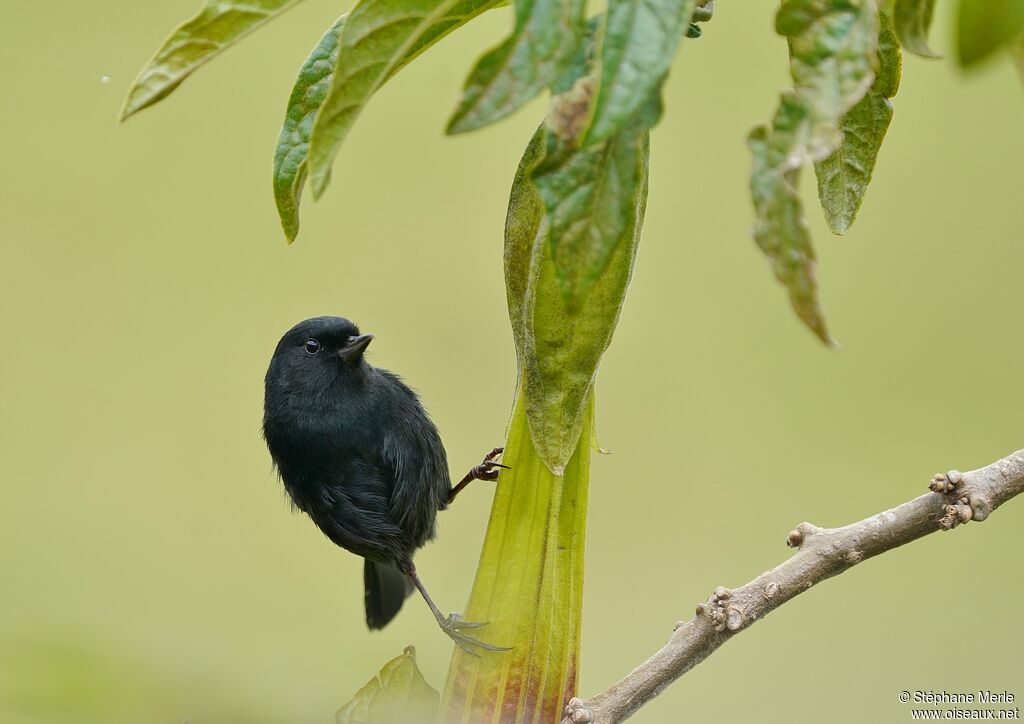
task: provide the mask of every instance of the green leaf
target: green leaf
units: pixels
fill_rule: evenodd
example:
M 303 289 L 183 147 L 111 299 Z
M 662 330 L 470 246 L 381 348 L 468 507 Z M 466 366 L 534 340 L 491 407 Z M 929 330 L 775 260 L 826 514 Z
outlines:
M 806 154 L 809 159 L 816 160 L 828 156 L 840 142 L 839 119 L 854 105 L 860 101 L 873 81 L 878 39 L 878 14 L 874 0 L 785 0 L 776 17 L 776 31 L 787 38 L 790 50 L 791 73 L 796 90 L 808 106 L 809 135 L 798 139 L 807 143 Z
M 379 673 L 358 691 L 350 702 L 336 712 L 336 724 L 398 724 L 402 722 L 427 722 L 436 719 L 440 695 L 425 681 L 416 664 L 414 648 L 410 646 L 400 655 L 383 666 Z
M 273 173 L 273 187 L 279 216 L 289 242 L 294 241 L 299 229 L 299 205 L 306 178 L 310 137 L 315 117 L 325 98 L 332 78 L 338 55 L 338 41 L 346 16 L 340 16 L 324 35 L 301 67 L 287 106 L 286 116 L 279 136 L 275 153 Z
M 599 361 L 612 337 L 631 274 L 646 205 L 650 129 L 662 111 L 656 92 L 620 132 L 600 143 L 580 148 L 575 141 L 592 97 L 594 41 L 598 27 L 596 19 L 588 24 L 586 39 L 555 85 L 556 93 L 549 116 L 531 140 L 513 183 L 505 232 L 505 271 L 509 311 L 516 345 L 525 406 L 534 445 L 551 471 L 559 475 L 578 444 L 585 402 L 591 390 Z
M 873 91 L 883 94 L 887 99 L 895 96 L 899 88 L 902 74 L 902 56 L 901 47 L 896 33 L 892 13 L 882 10 L 879 15 L 879 32 L 877 46 L 877 65 L 875 77 L 869 92 Z
M 1024 30 L 1024 0 L 960 0 L 957 33 L 958 58 L 961 65 L 966 67 L 977 63 L 1016 40 Z
M 630 122 L 623 130 L 600 143 L 579 148 L 552 132 L 546 134 L 546 156 L 531 175 L 546 209 L 551 250 L 556 278 L 566 310 L 571 313 L 581 310 L 593 286 L 601 276 L 617 248 L 633 239 L 637 230 L 638 199 L 646 193 L 648 146 L 647 130 L 653 126 L 660 114 L 660 103 L 656 95 Z
M 899 41 L 906 50 L 923 57 L 932 58 L 940 57 L 930 47 L 928 43 L 928 35 L 932 20 L 935 0 L 895 0 L 894 13 L 895 28 Z
M 874 83 L 862 100 L 843 116 L 840 126 L 843 136 L 841 144 L 831 155 L 815 164 L 820 202 L 831 230 L 837 234 L 844 234 L 852 224 L 861 205 L 873 172 L 881 145 L 893 114 L 891 99 L 896 94 L 900 81 L 902 57 L 891 17 L 884 11 L 881 15 L 878 48 L 878 71 Z
M 751 177 L 751 191 L 756 214 L 754 238 L 771 263 L 776 278 L 787 287 L 792 305 L 797 314 L 823 342 L 832 344 L 818 299 L 815 255 L 799 198 L 798 185 L 801 164 L 794 165 L 791 155 L 792 149 L 798 146 L 810 113 L 806 104 L 794 92 L 785 92 L 782 97 L 771 128 L 763 126 L 754 129 L 748 138 L 754 161 Z
M 584 3 L 580 0 L 517 0 L 514 31 L 506 40 L 480 58 L 468 77 L 460 104 L 449 123 L 447 132 L 452 134 L 475 130 L 509 115 L 553 83 L 564 62 L 573 52 L 582 30 Z
M 142 70 L 129 90 L 120 116 L 121 121 L 166 97 L 199 67 L 281 13 L 297 4 L 301 0 L 208 0 L 198 14 L 175 29 Z
M 592 106 L 589 126 L 581 142 L 586 145 L 600 142 L 610 137 L 625 125 L 661 86 L 680 42 L 689 25 L 695 4 L 694 0 L 609 0 L 598 53 L 600 62 L 596 95 Z
M 804 164 L 829 158 L 843 143 L 842 121 L 848 112 L 862 100 L 875 79 L 879 32 L 878 9 L 874 0 L 784 0 L 776 16 L 776 31 L 788 39 L 794 90 L 784 93 L 770 128 L 762 126 L 752 132 L 747 140 L 754 156 L 751 185 L 755 214 L 754 239 L 769 259 L 777 279 L 787 287 L 792 305 L 797 314 L 822 341 L 832 345 L 817 294 L 815 256 L 797 192 L 800 170 Z
M 391 77 L 420 54 L 448 34 L 488 9 L 502 4 L 505 0 L 404 0 L 400 3 L 390 0 L 360 0 L 348 17 L 340 36 L 338 57 L 328 93 L 314 123 L 309 150 L 309 171 L 315 197 L 320 197 L 329 183 L 332 162 L 357 117 L 374 93 Z
M 592 388 L 599 360 L 611 341 L 630 278 L 646 204 L 649 138 L 643 121 L 651 118 L 653 111 L 601 145 L 573 150 L 546 126 L 541 127 L 529 145 L 514 182 L 506 225 L 505 271 L 509 307 L 533 442 L 549 469 L 559 475 L 579 441 L 585 403 Z

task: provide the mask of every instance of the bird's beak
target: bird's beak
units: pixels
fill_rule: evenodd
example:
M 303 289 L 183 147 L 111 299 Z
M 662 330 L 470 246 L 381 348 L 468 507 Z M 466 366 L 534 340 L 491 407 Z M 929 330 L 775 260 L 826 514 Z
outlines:
M 349 339 L 345 346 L 339 350 L 338 355 L 345 362 L 350 363 L 358 359 L 363 353 L 369 344 L 374 338 L 374 334 L 363 334 Z

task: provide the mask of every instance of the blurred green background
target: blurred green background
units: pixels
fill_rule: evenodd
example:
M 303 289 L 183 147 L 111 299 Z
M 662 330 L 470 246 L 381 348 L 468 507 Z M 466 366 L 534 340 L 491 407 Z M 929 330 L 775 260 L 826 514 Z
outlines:
M 198 8 L 197 0 L 143 3 L 12 3 L 0 28 L 3 88 L 0 261 L 2 497 L 0 515 L 0 722 L 325 722 L 387 660 L 413 642 L 428 680 L 440 687 L 451 647 L 417 599 L 381 634 L 363 625 L 361 564 L 289 509 L 260 437 L 263 373 L 278 336 L 295 321 L 318 314 L 347 315 L 378 335 L 370 360 L 401 373 L 421 392 L 446 441 L 453 468 L 460 473 L 502 438 L 514 388 L 514 361 L 501 276 L 501 236 L 508 190 L 517 160 L 545 107 L 541 100 L 493 129 L 450 139 L 441 134 L 473 59 L 508 32 L 510 11 L 494 11 L 447 39 L 388 84 L 356 125 L 322 203 L 305 205 L 301 238 L 289 249 L 278 226 L 269 187 L 273 147 L 294 73 L 342 5 L 309 0 L 203 69 L 166 102 L 119 127 L 114 120 L 128 83 L 168 31 Z M 747 130 L 770 116 L 787 75 L 785 43 L 771 32 L 775 3 L 721 3 L 702 40 L 686 43 L 667 86 L 667 114 L 653 135 L 650 205 L 635 277 L 614 344 L 600 370 L 599 439 L 615 454 L 594 460 L 581 686 L 584 695 L 606 687 L 650 654 L 716 585 L 738 585 L 785 558 L 784 536 L 798 521 L 841 525 L 918 495 L 936 470 L 975 468 L 1022 447 L 1022 196 L 1024 89 L 1005 60 L 965 77 L 950 61 L 907 59 L 895 117 L 861 216 L 849 238 L 831 237 L 820 220 L 811 175 L 803 177 L 827 314 L 842 350 L 828 351 L 797 323 L 749 236 Z M 988 523 L 929 538 L 876 560 L 800 597 L 726 647 L 641 712 L 638 722 L 909 722 L 900 690 L 1009 690 L 1021 697 L 1024 624 L 1013 612 L 1023 594 L 1024 504 L 1014 501 Z M 440 519 L 440 538 L 419 555 L 418 568 L 446 611 L 464 607 L 492 495 L 480 482 Z M 948 5 L 939 3 L 935 45 L 949 48 Z

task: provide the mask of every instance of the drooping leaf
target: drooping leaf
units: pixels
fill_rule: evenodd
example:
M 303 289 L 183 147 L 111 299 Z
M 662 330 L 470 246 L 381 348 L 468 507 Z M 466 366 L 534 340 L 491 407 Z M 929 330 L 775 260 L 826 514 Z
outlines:
M 281 13 L 297 4 L 301 0 L 208 0 L 198 14 L 175 29 L 142 70 L 129 90 L 120 116 L 121 121 L 166 97 L 199 67 Z
M 841 122 L 849 110 L 861 102 L 875 78 L 879 31 L 878 8 L 874 0 L 784 0 L 776 16 L 776 31 L 788 39 L 794 90 L 783 94 L 771 126 L 756 128 L 747 139 L 754 156 L 751 185 L 755 214 L 754 239 L 769 259 L 777 279 L 787 287 L 792 305 L 798 315 L 822 341 L 831 344 L 817 293 L 815 256 L 797 192 L 800 168 L 809 162 L 816 162 L 831 156 L 843 141 Z
M 771 127 L 762 126 L 754 129 L 747 140 L 753 154 L 753 170 L 751 176 L 751 191 L 756 214 L 754 240 L 769 259 L 776 277 L 788 289 L 792 306 L 797 314 L 820 339 L 831 345 L 831 341 L 817 295 L 816 260 L 798 193 L 798 183 L 802 164 L 793 165 L 792 149 L 800 143 L 799 136 L 804 133 L 810 112 L 805 103 L 793 92 L 785 92 L 782 97 Z
M 477 129 L 511 114 L 553 83 L 566 59 L 572 55 L 582 31 L 584 3 L 580 0 L 516 0 L 515 5 L 515 28 L 507 39 L 480 58 L 467 79 L 460 104 L 449 123 L 447 133 L 461 133 Z
M 1013 43 L 1024 31 L 1024 0 L 960 0 L 959 5 L 957 36 L 958 59 L 961 65 L 968 66 L 973 65 L 990 56 L 998 50 Z
M 861 205 L 875 166 L 880 148 L 893 114 L 891 99 L 897 91 L 901 73 L 902 57 L 891 17 L 884 11 L 881 15 L 878 48 L 878 71 L 874 81 L 864 98 L 843 116 L 840 126 L 843 136 L 841 144 L 831 155 L 815 164 L 820 202 L 831 230 L 837 234 L 844 234 L 852 224 Z
M 502 4 L 505 0 L 406 0 L 398 4 L 392 0 L 361 0 L 349 15 L 340 35 L 336 65 L 326 97 L 314 122 L 308 154 L 309 172 L 315 198 L 319 197 L 329 184 L 332 161 L 357 117 L 374 93 L 391 77 L 421 53 L 448 34 L 488 9 Z
M 820 202 L 830 229 L 834 234 L 845 234 L 852 224 L 860 207 L 872 176 L 878 153 L 893 114 L 893 107 L 888 98 L 877 92 L 870 93 L 844 116 L 841 126 L 844 136 L 840 147 L 830 156 L 815 164 Z
M 432 722 L 436 718 L 439 702 L 439 694 L 425 681 L 416 664 L 414 648 L 410 646 L 400 655 L 383 666 L 378 674 L 359 690 L 349 702 L 336 712 L 336 724 L 398 724 L 406 722 Z
M 894 21 L 896 33 L 903 48 L 917 55 L 928 58 L 936 58 L 940 56 L 929 47 L 928 36 L 933 14 L 935 0 L 895 0 L 894 13 Z
M 795 89 L 807 106 L 809 130 L 806 153 L 811 161 L 828 156 L 840 141 L 839 119 L 862 98 L 873 81 L 878 39 L 878 15 L 875 0 L 784 0 L 776 17 L 776 31 L 787 38 L 789 44 L 791 72 Z
M 273 186 L 278 213 L 287 238 L 291 242 L 296 238 L 299 227 L 299 206 L 307 172 L 307 159 L 311 132 L 315 117 L 325 98 L 336 63 L 338 52 L 338 39 L 346 16 L 340 16 L 324 35 L 303 64 L 300 70 L 288 102 L 285 119 L 276 145 L 273 173 Z
M 595 97 L 590 110 L 590 122 L 580 143 L 586 145 L 599 143 L 619 131 L 655 93 L 662 84 L 679 44 L 689 25 L 696 0 L 609 0 L 598 51 L 599 63 Z

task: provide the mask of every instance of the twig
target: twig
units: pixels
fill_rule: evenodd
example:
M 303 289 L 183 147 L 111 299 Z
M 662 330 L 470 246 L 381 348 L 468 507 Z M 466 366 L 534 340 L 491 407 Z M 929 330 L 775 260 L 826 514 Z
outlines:
M 625 720 L 675 680 L 708 657 L 725 642 L 789 600 L 823 580 L 839 574 L 865 560 L 938 530 L 949 530 L 966 521 L 984 521 L 997 507 L 1024 491 L 1024 449 L 981 469 L 963 473 L 956 471 L 936 475 L 929 486 L 932 492 L 843 528 L 825 529 L 803 522 L 789 533 L 786 544 L 800 550 L 792 557 L 738 589 L 717 588 L 707 602 L 699 604 L 692 620 L 678 623 L 668 643 L 617 684 L 588 700 L 570 699 L 562 724 L 605 724 Z

